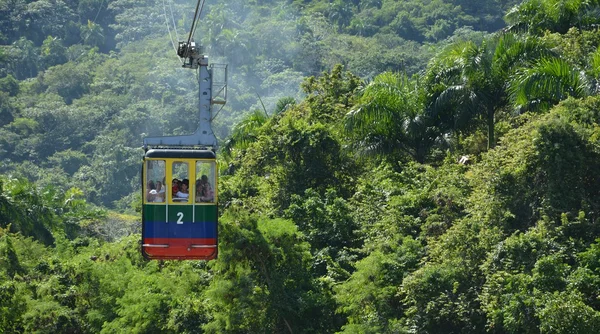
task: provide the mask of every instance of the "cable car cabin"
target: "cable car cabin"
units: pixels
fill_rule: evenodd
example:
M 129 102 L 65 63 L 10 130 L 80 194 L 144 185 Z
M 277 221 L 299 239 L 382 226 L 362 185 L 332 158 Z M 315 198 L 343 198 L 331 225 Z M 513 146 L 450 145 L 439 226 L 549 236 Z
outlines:
M 142 177 L 143 181 L 142 246 L 143 255 L 148 259 L 209 260 L 217 257 L 218 228 L 217 223 L 217 182 L 215 152 L 208 150 L 178 149 L 150 149 L 145 153 Z

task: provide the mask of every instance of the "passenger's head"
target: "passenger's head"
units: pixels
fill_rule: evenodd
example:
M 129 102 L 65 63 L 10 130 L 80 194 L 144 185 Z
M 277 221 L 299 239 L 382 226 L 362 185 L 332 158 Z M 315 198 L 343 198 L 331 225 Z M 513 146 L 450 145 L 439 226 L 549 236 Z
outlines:
M 175 177 L 172 181 L 172 186 L 178 186 L 180 181 L 176 178 Z
M 180 187 L 185 190 L 187 190 L 189 187 L 189 180 L 187 179 L 183 179 L 181 182 Z
M 201 180 L 205 183 L 209 182 L 208 181 L 208 177 L 206 175 L 202 175 L 201 178 Z

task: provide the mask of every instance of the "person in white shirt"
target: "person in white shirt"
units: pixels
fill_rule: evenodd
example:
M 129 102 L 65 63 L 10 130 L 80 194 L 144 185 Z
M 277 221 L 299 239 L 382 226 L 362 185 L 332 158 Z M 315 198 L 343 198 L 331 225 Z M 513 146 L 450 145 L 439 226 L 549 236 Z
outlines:
M 156 185 L 156 194 L 155 194 L 153 199 L 152 202 L 164 202 L 165 200 L 165 190 L 162 184 L 162 182 L 158 181 L 157 181 L 155 185 Z
M 189 197 L 189 180 L 187 179 L 183 179 L 181 182 L 179 191 L 176 193 L 176 197 L 181 199 L 185 199 L 186 202 Z

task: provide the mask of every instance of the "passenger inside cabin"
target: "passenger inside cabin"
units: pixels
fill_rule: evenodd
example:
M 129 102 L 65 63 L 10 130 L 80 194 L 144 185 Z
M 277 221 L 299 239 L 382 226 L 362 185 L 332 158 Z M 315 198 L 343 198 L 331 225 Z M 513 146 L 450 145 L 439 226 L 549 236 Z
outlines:
M 189 185 L 189 180 L 187 179 L 183 179 L 180 184 L 180 188 L 176 195 L 177 198 L 186 199 L 186 201 L 189 197 L 189 189 L 188 191 Z
M 201 178 L 196 181 L 196 202 L 210 202 L 214 201 L 214 193 L 206 175 L 202 175 Z
M 179 186 L 180 182 L 177 178 L 174 178 L 172 181 L 172 197 L 174 198 L 179 190 Z
M 147 184 L 147 188 L 146 199 L 148 202 L 152 202 L 154 199 L 157 193 L 155 184 L 154 183 L 151 179 Z
M 156 184 L 156 194 L 154 197 L 153 202 L 164 202 L 165 200 L 165 190 L 161 181 L 157 181 Z

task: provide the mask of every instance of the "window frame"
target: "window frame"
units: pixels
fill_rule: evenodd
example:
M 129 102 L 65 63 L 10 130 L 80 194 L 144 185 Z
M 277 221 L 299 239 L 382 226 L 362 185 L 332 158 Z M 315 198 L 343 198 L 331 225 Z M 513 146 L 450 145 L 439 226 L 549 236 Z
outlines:
M 188 183 L 188 189 L 189 197 L 184 201 L 179 200 L 175 200 L 176 197 L 172 194 L 172 181 L 175 176 L 173 170 L 174 165 L 177 163 L 184 163 L 187 167 L 187 178 L 189 182 L 189 176 L 192 175 L 194 166 L 190 162 L 191 159 L 185 158 L 171 158 L 166 160 L 168 161 L 167 168 L 167 174 L 169 177 L 170 182 L 169 183 L 169 194 L 168 199 L 169 197 L 168 204 L 171 205 L 190 205 L 192 198 L 192 185 Z M 178 178 L 180 182 L 183 180 Z
M 165 199 L 161 202 L 157 202 L 149 201 L 147 197 L 148 191 L 149 191 L 148 186 L 148 181 L 155 181 L 149 178 L 149 172 L 148 165 L 152 162 L 158 161 L 162 161 L 164 164 L 163 168 L 165 181 L 166 181 L 167 169 L 167 163 L 166 159 L 158 158 L 150 158 L 145 160 L 143 167 L 144 178 L 142 186 L 143 190 L 143 203 L 145 204 L 164 205 L 166 202 L 166 197 L 167 191 L 165 187 Z M 163 188 L 165 186 L 163 183 Z
M 195 159 L 194 168 L 194 205 L 215 205 L 218 201 L 218 192 L 217 187 L 218 181 L 217 164 L 216 160 L 212 159 Z M 201 176 L 199 174 L 198 165 L 206 163 L 210 165 L 212 177 L 207 175 L 209 179 L 209 183 L 212 187 L 213 195 L 212 201 L 208 202 L 198 201 L 196 194 L 197 194 L 195 187 L 197 181 Z

